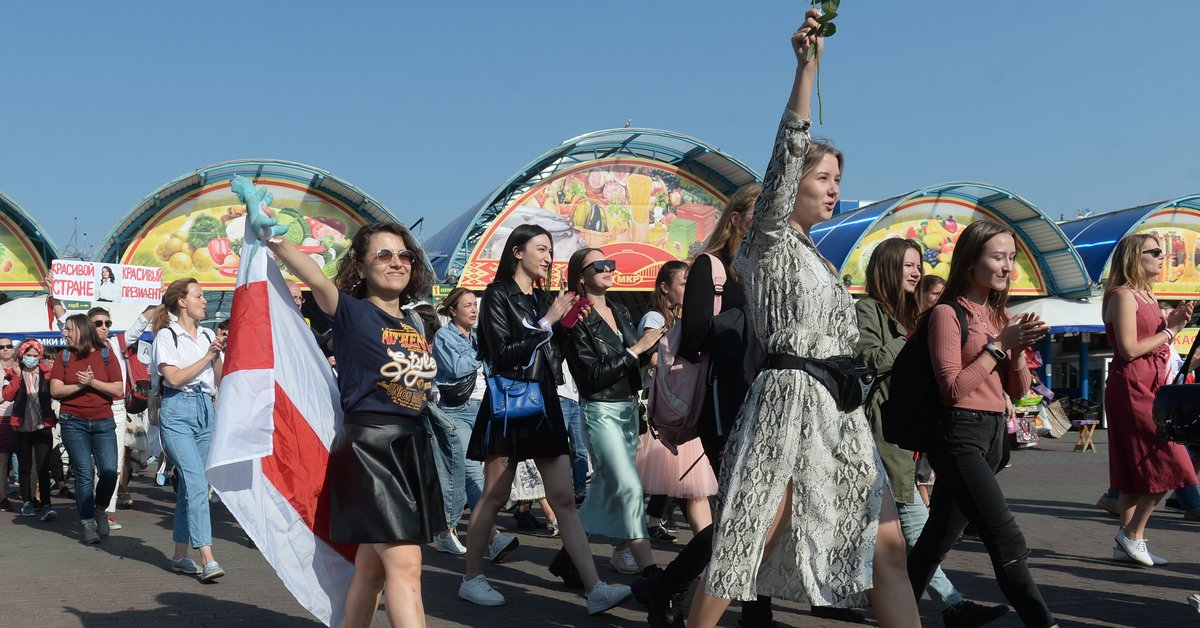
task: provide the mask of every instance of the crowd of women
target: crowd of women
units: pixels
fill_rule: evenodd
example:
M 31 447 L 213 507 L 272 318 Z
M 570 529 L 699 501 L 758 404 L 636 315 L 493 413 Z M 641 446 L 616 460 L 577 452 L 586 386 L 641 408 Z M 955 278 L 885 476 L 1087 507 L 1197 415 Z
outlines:
M 593 247 L 571 254 L 557 295 L 547 290 L 555 258 L 551 234 L 536 225 L 521 225 L 508 236 L 494 280 L 481 296 L 456 288 L 435 310 L 414 304 L 432 282 L 420 245 L 404 226 L 381 222 L 360 229 L 333 279 L 287 239 L 269 239 L 269 248 L 312 292 L 316 307 L 332 321 L 332 350 L 345 419 L 329 452 L 331 538 L 359 545 L 346 606 L 346 626 L 368 626 L 383 595 L 392 625 L 422 626 L 421 544 L 466 557 L 458 596 L 483 607 L 506 604 L 484 572 L 520 545 L 495 527 L 496 516 L 515 498 L 540 501 L 551 532 L 563 545 L 546 567 L 568 587 L 585 591 L 587 612 L 600 613 L 635 595 L 654 626 L 683 626 L 681 599 L 692 582 L 703 575 L 686 620 L 689 626 L 715 626 L 731 600 L 742 600 L 742 626 L 772 626 L 772 596 L 809 604 L 817 615 L 858 621 L 856 608 L 870 604 L 882 626 L 919 626 L 916 600 L 928 591 L 948 626 L 984 626 L 1009 610 L 965 601 L 938 566 L 969 524 L 987 549 L 999 588 L 1027 627 L 1057 624 L 1029 571 L 1029 548 L 994 476 L 1004 463 L 1005 421 L 1032 381 L 1024 353 L 1048 331 L 1036 315 L 1012 316 L 1006 305 L 1017 248 L 1012 231 L 986 219 L 968 225 L 958 238 L 947 281 L 922 276 L 919 244 L 905 239 L 884 240 L 867 263 L 867 297 L 854 302 L 809 236 L 813 226 L 830 218 L 839 197 L 844 158 L 837 149 L 809 137 L 809 101 L 823 42 L 812 10 L 791 40 L 798 68 L 764 181 L 736 191 L 695 262 L 663 264 L 649 311 L 636 326 L 627 308 L 609 297 L 617 264 Z M 1164 491 L 1197 482 L 1182 449 L 1154 438 L 1148 410 L 1171 339 L 1193 314 L 1189 303 L 1164 316 L 1149 289 L 1163 252 L 1153 237 L 1132 236 L 1119 244 L 1105 295 L 1107 333 L 1117 352 L 1106 396 L 1112 439 L 1112 484 L 1120 493 L 1121 522 L 1113 557 L 1150 566 L 1167 562 L 1148 552 L 1145 521 Z M 50 444 L 51 398 L 62 401 L 57 417 L 75 472 L 75 493 L 86 543 L 96 543 L 110 531 L 104 509 L 117 483 L 113 416 L 125 376 L 94 315 L 66 319 L 67 349 L 46 369 L 37 342 L 0 347 L 7 371 L 4 393 L 23 468 L 38 468 Z M 132 334 L 151 324 L 155 335 L 150 368 L 161 397 L 159 413 L 163 444 L 178 471 L 172 569 L 211 580 L 225 574 L 213 556 L 204 468 L 225 342 L 199 325 L 207 305 L 197 282 L 183 279 L 167 287 L 161 308 L 143 314 Z M 657 364 L 660 338 L 680 325 L 679 359 L 710 358 L 709 392 L 695 412 L 698 436 L 673 453 L 648 430 L 640 401 Z M 882 426 L 892 364 L 917 330 L 926 342 L 940 404 L 924 453 L 916 455 L 885 440 Z M 663 495 L 682 500 L 695 536 L 669 565 L 655 565 L 649 539 L 662 537 Z M 838 375 L 840 356 L 854 356 L 876 370 L 880 383 L 867 403 L 847 403 L 825 382 Z M 588 535 L 611 542 L 610 565 L 620 573 L 641 575 L 631 587 L 602 581 L 591 552 Z M 25 505 L 50 520 L 50 478 L 39 477 L 39 494 L 22 478 Z M 464 545 L 456 530 L 465 509 L 471 512 Z M 716 324 L 741 342 L 718 342 Z

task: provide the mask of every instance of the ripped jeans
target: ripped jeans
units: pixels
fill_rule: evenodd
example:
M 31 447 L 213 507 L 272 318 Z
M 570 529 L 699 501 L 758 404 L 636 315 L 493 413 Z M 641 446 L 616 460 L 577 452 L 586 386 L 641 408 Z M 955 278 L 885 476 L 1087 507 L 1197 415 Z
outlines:
M 1001 413 L 954 409 L 945 412 L 940 418 L 928 452 L 929 460 L 937 476 L 928 520 L 908 559 L 908 573 L 916 598 L 920 599 L 942 559 L 954 545 L 968 521 L 980 536 L 989 554 L 999 586 L 1026 626 L 1048 627 L 1056 623 L 1030 574 L 1027 563 L 1029 552 L 1023 535 L 994 476 L 1002 463 L 1007 426 Z

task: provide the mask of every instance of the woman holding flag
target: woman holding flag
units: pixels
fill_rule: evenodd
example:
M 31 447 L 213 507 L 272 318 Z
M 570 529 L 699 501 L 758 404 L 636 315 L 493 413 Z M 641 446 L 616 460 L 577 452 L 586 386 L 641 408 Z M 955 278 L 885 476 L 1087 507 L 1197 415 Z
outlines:
M 425 626 L 421 589 L 422 546 L 446 528 L 440 488 L 424 417 L 437 370 L 435 359 L 412 313 L 402 308 L 427 291 L 432 279 L 419 244 L 405 227 L 395 223 L 376 223 L 360 228 L 331 281 L 317 264 L 285 239 L 273 238 L 266 243 L 280 261 L 310 289 L 320 310 L 331 318 L 334 353 L 339 369 L 338 385 L 344 419 L 330 449 L 326 480 L 333 488 L 330 498 L 330 537 L 335 542 L 358 543 L 354 573 L 346 600 L 345 627 L 369 626 L 383 592 L 389 621 L 394 626 Z

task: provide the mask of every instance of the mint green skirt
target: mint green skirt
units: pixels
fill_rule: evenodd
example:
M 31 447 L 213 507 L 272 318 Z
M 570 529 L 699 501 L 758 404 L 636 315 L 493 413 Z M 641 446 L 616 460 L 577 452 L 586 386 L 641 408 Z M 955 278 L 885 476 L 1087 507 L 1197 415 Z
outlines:
M 638 410 L 635 400 L 615 402 L 585 400 L 580 403 L 593 469 L 591 482 L 586 498 L 579 512 L 586 533 L 608 537 L 614 544 L 634 539 L 648 538 L 642 483 L 635 464 L 638 441 Z

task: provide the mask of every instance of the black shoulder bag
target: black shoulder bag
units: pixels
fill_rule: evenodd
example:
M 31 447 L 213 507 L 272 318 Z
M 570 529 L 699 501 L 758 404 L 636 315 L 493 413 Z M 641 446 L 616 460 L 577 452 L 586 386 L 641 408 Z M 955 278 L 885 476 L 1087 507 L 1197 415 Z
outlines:
M 1174 382 L 1160 387 L 1155 396 L 1152 415 L 1157 426 L 1157 436 L 1161 439 L 1187 445 L 1200 445 L 1200 384 L 1185 384 L 1188 368 L 1200 342 L 1200 334 L 1198 334 Z

